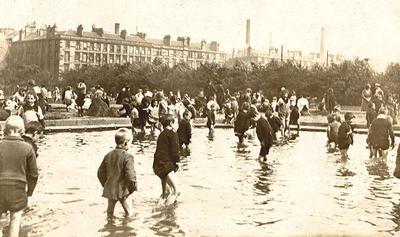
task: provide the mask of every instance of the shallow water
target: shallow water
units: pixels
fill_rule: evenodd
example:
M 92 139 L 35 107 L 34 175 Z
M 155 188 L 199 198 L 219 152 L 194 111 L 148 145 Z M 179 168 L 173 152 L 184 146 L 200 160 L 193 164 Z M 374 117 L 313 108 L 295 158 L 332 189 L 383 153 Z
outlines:
M 160 181 L 152 172 L 152 163 L 155 146 L 155 138 L 147 137 L 146 141 L 132 145 L 130 151 L 134 153 L 139 189 L 133 196 L 134 216 L 124 219 L 122 207 L 117 203 L 116 213 L 117 219 L 113 222 L 107 222 L 105 212 L 107 200 L 101 197 L 102 189 L 95 175 L 104 155 L 114 146 L 114 131 L 83 133 L 61 133 L 46 135 L 40 146 L 38 162 L 40 169 L 39 181 L 33 196 L 29 201 L 30 210 L 23 216 L 21 236 L 186 236 L 211 235 L 215 236 L 268 235 L 275 236 L 332 234 L 336 235 L 391 236 L 400 234 L 400 181 L 392 176 L 396 152 L 391 151 L 386 164 L 376 161 L 369 161 L 368 152 L 365 146 L 365 136 L 355 135 L 355 145 L 349 149 L 350 160 L 345 162 L 340 159 L 339 153 L 327 154 L 325 146 L 326 134 L 303 132 L 297 140 L 283 146 L 272 148 L 267 165 L 260 164 L 257 160 L 259 146 L 256 140 L 249 141 L 248 153 L 237 151 L 236 145 L 237 139 L 231 130 L 216 129 L 215 138 L 210 140 L 206 129 L 194 129 L 191 155 L 183 158 L 177 175 L 182 193 L 177 203 L 165 208 L 156 207 L 161 192 Z M 0 221 L 2 228 L 6 223 L 6 217 Z

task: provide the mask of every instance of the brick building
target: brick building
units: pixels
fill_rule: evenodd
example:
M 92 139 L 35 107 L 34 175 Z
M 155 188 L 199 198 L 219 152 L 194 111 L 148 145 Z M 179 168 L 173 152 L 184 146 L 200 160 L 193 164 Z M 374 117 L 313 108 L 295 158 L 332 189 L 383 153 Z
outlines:
M 146 38 L 146 34 L 139 32 L 134 35 L 128 35 L 126 30 L 120 31 L 120 25 L 116 22 L 114 34 L 105 33 L 103 29 L 92 26 L 92 32 L 84 31 L 82 25 L 78 26 L 76 31 L 56 31 L 56 26 L 48 27 L 44 30 L 40 29 L 30 34 L 26 34 L 21 29 L 18 40 L 12 42 L 11 52 L 15 61 L 24 64 L 37 64 L 41 69 L 49 71 L 53 78 L 59 78 L 61 72 L 79 68 L 91 65 L 120 64 L 139 62 L 152 63 L 154 59 L 159 58 L 164 63 L 172 67 L 177 64 L 183 62 L 196 69 L 202 63 L 209 62 L 221 64 L 225 63 L 226 59 L 226 53 L 219 51 L 219 44 L 214 41 L 208 44 L 203 40 L 201 43 L 191 42 L 189 37 L 178 37 L 176 41 L 171 40 L 171 36 L 167 35 L 162 39 L 150 39 Z

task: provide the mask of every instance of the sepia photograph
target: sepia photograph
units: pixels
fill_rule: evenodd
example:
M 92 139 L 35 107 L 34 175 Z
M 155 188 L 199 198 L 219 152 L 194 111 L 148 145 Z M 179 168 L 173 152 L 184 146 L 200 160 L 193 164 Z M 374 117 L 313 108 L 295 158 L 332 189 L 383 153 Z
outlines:
M 212 236 L 347 237 L 381 237 L 400 236 L 400 128 L 399 120 L 400 80 L 400 1 L 351 0 L 115 0 L 0 0 L 0 237 L 51 237 Z

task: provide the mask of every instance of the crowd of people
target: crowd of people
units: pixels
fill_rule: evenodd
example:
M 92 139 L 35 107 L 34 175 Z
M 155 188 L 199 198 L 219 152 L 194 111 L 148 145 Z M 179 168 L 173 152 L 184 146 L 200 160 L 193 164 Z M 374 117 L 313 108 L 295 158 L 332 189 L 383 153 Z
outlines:
M 192 135 L 192 118 L 201 117 L 206 118 L 210 136 L 215 136 L 214 132 L 217 114 L 223 114 L 224 122 L 233 125 L 234 135 L 238 137 L 237 149 L 246 149 L 245 139 L 253 135 L 249 131 L 253 128 L 260 143 L 259 162 L 266 162 L 271 147 L 298 138 L 300 129 L 299 117 L 303 115 L 310 115 L 308 99 L 282 87 L 280 93 L 270 101 L 264 96 L 262 91 L 253 92 L 250 88 L 240 92 L 231 93 L 220 85 L 214 86 L 211 82 L 193 98 L 186 94 L 181 95 L 180 91 L 165 94 L 162 90 L 139 89 L 136 93 L 132 93 L 129 87 L 124 87 L 115 97 L 116 103 L 123 105 L 119 111 L 120 117 L 130 117 L 132 125 L 131 131 L 125 128 L 119 129 L 115 135 L 116 148 L 105 155 L 97 173 L 98 178 L 103 188 L 103 197 L 108 199 L 107 215 L 111 220 L 114 216 L 114 209 L 117 202 L 121 203 L 126 215 L 130 215 L 130 208 L 127 199 L 138 188 L 133 156 L 128 151 L 130 142 L 146 133 L 146 127 L 150 126 L 152 132 L 159 130 L 153 164 L 153 172 L 160 178 L 161 192 L 159 203 L 167 205 L 173 203 L 181 193 L 176 173 L 179 169 L 180 155 L 189 154 Z M 47 91 L 31 82 L 28 88 L 21 89 L 9 99 L 16 103 L 8 114 L 4 129 L 4 137 L 0 143 L 0 213 L 10 212 L 10 236 L 17 236 L 23 209 L 27 207 L 27 199 L 34 191 L 38 177 L 37 163 L 38 149 L 36 144 L 44 129 L 44 115 L 48 106 L 48 97 L 44 96 Z M 385 159 L 389 148 L 394 147 L 393 118 L 398 115 L 390 112 L 391 104 L 395 104 L 388 95 L 384 101 L 383 91 L 378 86 L 375 93 L 378 99 L 369 99 L 367 117 L 369 131 L 367 141 L 371 158 L 378 157 Z M 353 131 L 352 120 L 356 117 L 349 111 L 341 119 L 340 108 L 335 101 L 333 90 L 329 89 L 324 101 L 324 107 L 328 112 L 327 144 L 328 150 L 334 152 L 339 149 L 343 159 L 349 159 L 347 152 L 353 142 Z M 99 99 L 109 106 L 110 100 L 100 85 L 88 90 L 83 80 L 75 88 L 67 87 L 59 98 L 67 105 L 66 110 L 75 103 L 80 116 L 84 115 L 89 99 Z M 397 156 L 395 176 L 400 178 L 400 155 Z M 297 129 L 296 133 L 292 132 L 291 125 Z M 3 99 L 4 104 L 11 104 Z

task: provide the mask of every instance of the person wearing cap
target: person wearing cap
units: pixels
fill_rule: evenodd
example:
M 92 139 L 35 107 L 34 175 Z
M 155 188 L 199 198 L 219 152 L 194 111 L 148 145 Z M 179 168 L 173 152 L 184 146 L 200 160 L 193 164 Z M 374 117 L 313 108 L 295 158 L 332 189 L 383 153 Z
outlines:
M 269 153 L 270 147 L 272 146 L 273 142 L 273 137 L 272 133 L 273 131 L 267 119 L 262 116 L 258 113 L 256 109 L 252 108 L 251 109 L 249 113 L 250 113 L 251 119 L 255 122 L 256 126 L 256 133 L 259 140 L 261 146 L 259 154 L 259 160 L 261 160 L 264 162 L 268 161 L 267 160 L 267 156 Z
M 341 124 L 338 131 L 338 140 L 337 138 L 339 148 L 343 159 L 347 159 L 349 158 L 347 153 L 348 149 L 353 143 L 353 129 L 351 126 L 351 121 L 355 116 L 350 112 L 346 112 L 344 118 L 346 119 Z
M 372 157 L 376 159 L 378 151 L 382 151 L 379 152 L 384 160 L 386 159 L 389 147 L 394 148 L 394 137 L 393 128 L 391 123 L 386 116 L 387 110 L 384 106 L 379 111 L 378 117 L 372 123 L 369 129 L 368 137 L 372 150 Z M 390 137 L 390 143 L 388 142 Z

